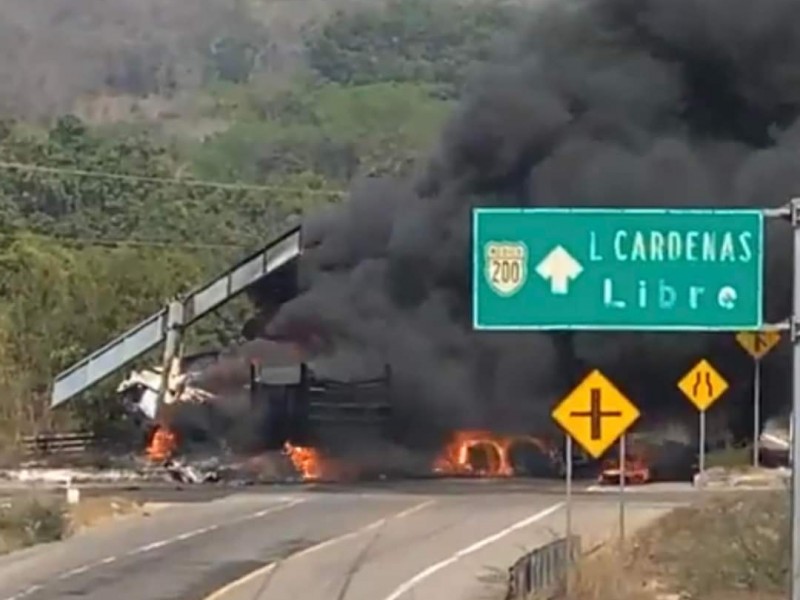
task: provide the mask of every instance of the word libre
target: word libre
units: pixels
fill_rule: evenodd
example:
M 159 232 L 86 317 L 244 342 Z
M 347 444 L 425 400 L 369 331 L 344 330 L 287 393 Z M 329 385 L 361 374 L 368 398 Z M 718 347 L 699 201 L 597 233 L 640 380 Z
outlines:
M 640 415 L 639 409 L 598 370 L 594 370 L 558 404 L 552 413 L 552 417 L 572 439 L 594 458 L 598 458 L 610 448 L 638 419 Z
M 678 389 L 696 406 L 699 411 L 704 412 L 725 393 L 729 386 L 723 376 L 706 360 L 702 358 L 678 383 Z
M 748 331 L 737 334 L 736 339 L 739 344 L 756 360 L 760 360 L 770 352 L 780 341 L 782 335 L 777 331 L 771 329 L 766 331 L 752 332 Z
M 473 216 L 473 324 L 476 329 L 524 330 L 529 329 L 684 330 L 710 329 L 717 330 L 758 329 L 762 323 L 763 254 L 763 215 L 755 210 L 566 209 L 475 209 Z

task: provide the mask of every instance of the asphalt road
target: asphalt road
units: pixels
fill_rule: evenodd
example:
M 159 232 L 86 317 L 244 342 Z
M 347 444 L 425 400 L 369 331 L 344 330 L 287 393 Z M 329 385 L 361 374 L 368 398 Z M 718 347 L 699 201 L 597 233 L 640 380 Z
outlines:
M 155 492 L 158 500 L 202 498 L 162 509 L 147 517 L 139 517 L 91 530 L 65 541 L 31 549 L 0 558 L 0 600 L 38 600 L 79 597 L 89 600 L 256 600 L 399 600 L 426 599 L 473 600 L 503 588 L 497 577 L 527 549 L 543 544 L 564 531 L 563 491 L 554 482 L 422 481 L 355 486 L 267 487 L 230 490 L 200 487 L 185 491 L 164 489 Z M 573 516 L 576 531 L 584 536 L 584 548 L 612 536 L 618 523 L 618 505 L 610 494 L 583 493 L 577 488 Z M 646 494 L 631 493 L 626 507 L 629 530 L 688 499 L 686 491 L 665 489 Z

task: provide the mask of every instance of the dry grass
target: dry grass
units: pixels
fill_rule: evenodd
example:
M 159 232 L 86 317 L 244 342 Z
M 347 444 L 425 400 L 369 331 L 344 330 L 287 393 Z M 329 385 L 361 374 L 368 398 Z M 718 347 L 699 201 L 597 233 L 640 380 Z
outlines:
M 726 495 L 707 499 L 694 506 L 675 510 L 635 536 L 624 552 L 609 550 L 585 561 L 573 581 L 570 600 L 652 600 L 670 598 L 714 600 L 770 600 L 785 596 L 788 584 L 789 548 L 788 494 L 784 491 Z
M 14 497 L 0 503 L 0 555 L 26 547 L 60 540 L 85 530 L 114 520 L 124 516 L 143 515 L 147 514 L 143 506 L 130 500 L 116 497 L 100 497 L 83 499 L 76 505 L 67 505 L 62 494 L 37 495 Z
M 0 554 L 9 552 L 32 545 L 59 540 L 66 536 L 68 531 L 68 517 L 63 503 L 52 499 L 36 497 L 24 497 L 7 500 L 0 504 Z
M 97 497 L 93 498 L 82 499 L 80 503 L 71 507 L 69 511 L 69 530 L 71 534 L 123 517 L 147 514 L 144 507 L 140 504 L 129 499 L 114 497 Z
M 725 448 L 711 452 L 706 456 L 705 464 L 706 468 L 719 467 L 725 467 L 731 469 L 746 469 L 750 467 L 752 463 L 753 449 L 751 445 L 741 447 L 731 447 Z

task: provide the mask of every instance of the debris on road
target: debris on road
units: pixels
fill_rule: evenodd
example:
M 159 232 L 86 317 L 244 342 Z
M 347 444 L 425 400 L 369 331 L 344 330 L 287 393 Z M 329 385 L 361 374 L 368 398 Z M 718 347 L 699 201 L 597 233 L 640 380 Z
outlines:
M 192 464 L 174 459 L 166 462 L 164 468 L 170 477 L 177 482 L 190 484 L 215 483 L 220 481 L 219 465 L 216 461 L 212 461 L 199 464 Z

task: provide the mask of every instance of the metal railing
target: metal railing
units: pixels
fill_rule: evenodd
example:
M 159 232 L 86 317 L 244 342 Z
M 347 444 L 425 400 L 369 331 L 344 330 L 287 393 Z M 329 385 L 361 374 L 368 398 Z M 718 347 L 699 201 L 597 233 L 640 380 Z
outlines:
M 530 552 L 522 557 L 509 569 L 508 578 L 508 589 L 505 600 L 529 600 L 555 591 L 562 587 L 570 567 L 575 564 L 580 556 L 580 537 L 573 535 L 569 543 L 566 537 L 555 540 Z
M 96 447 L 99 441 L 98 437 L 92 432 L 63 432 L 61 433 L 47 433 L 25 436 L 20 439 L 20 446 L 25 454 L 43 456 L 47 455 L 82 454 Z

